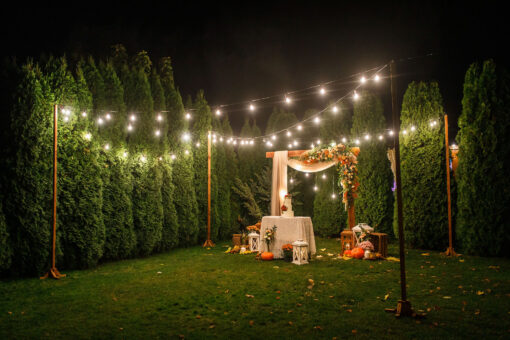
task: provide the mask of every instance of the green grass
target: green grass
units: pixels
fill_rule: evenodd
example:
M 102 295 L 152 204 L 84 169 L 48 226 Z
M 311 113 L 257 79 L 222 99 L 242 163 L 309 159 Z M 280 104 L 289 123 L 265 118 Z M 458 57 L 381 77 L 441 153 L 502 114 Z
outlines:
M 418 321 L 410 318 L 397 319 L 391 314 L 385 313 L 384 308 L 395 307 L 399 296 L 399 262 L 343 260 L 328 256 L 327 252 L 338 253 L 339 243 L 335 240 L 317 239 L 317 249 L 326 248 L 322 257 L 302 267 L 281 261 L 265 262 L 256 261 L 252 255 L 236 255 L 224 254 L 226 243 L 211 249 L 188 248 L 146 258 L 104 264 L 95 269 L 67 272 L 68 277 L 59 281 L 32 279 L 0 281 L 0 339 L 21 338 L 177 338 L 180 334 L 187 338 L 284 338 L 325 339 L 353 337 L 366 338 L 480 338 L 508 338 L 510 334 L 510 263 L 508 259 L 471 257 L 445 258 L 435 251 L 424 257 L 420 250 L 409 250 L 407 258 L 409 300 L 415 309 L 427 312 L 426 318 Z M 390 246 L 390 254 L 397 256 L 397 247 Z M 308 279 L 315 280 L 311 288 Z

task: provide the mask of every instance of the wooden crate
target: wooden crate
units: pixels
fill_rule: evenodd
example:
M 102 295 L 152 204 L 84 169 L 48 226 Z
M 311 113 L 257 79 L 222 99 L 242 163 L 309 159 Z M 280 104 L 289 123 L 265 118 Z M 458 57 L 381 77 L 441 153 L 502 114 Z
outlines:
M 354 247 L 354 236 L 352 231 L 350 230 L 345 230 L 343 231 L 342 231 L 340 236 L 341 242 L 341 247 L 342 255 L 345 250 L 346 250 L 345 245 L 348 243 L 350 247 L 351 251 Z
M 371 233 L 370 235 L 370 239 L 373 244 L 375 249 L 374 251 L 380 253 L 383 257 L 387 257 L 387 253 L 388 235 L 385 233 Z

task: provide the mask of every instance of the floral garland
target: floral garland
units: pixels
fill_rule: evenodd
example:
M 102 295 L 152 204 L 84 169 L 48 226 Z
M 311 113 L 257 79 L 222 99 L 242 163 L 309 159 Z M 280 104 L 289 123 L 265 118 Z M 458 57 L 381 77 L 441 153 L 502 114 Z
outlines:
M 328 147 L 329 146 L 317 147 L 304 153 L 300 156 L 296 158 L 308 164 L 320 162 L 325 162 L 338 160 L 339 162 L 338 168 L 339 172 L 339 178 L 338 183 L 342 188 L 342 193 L 343 203 L 350 205 L 357 196 L 357 190 L 359 186 L 357 163 L 357 156 L 359 152 L 359 148 L 349 148 L 342 144 L 337 145 Z

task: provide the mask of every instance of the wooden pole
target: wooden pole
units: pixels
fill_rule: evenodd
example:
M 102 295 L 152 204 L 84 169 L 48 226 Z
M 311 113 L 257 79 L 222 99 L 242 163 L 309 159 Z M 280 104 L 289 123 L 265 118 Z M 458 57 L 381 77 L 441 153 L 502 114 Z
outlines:
M 212 135 L 211 131 L 209 131 L 207 136 L 208 144 L 208 185 L 207 189 L 208 193 L 207 222 L 207 239 L 204 244 L 203 247 L 213 247 L 216 245 L 212 242 L 211 237 L 211 141 Z
M 444 119 L 445 123 L 445 136 L 446 158 L 446 167 L 447 181 L 448 215 L 449 241 L 449 245 L 448 249 L 443 253 L 447 256 L 457 256 L 456 252 L 454 251 L 453 244 L 452 217 L 451 212 L 451 203 L 450 180 L 450 165 L 449 167 L 450 159 L 449 140 L 448 121 L 448 117 L 445 113 Z
M 52 235 L 52 245 L 51 266 L 50 270 L 43 276 L 42 275 L 41 279 L 45 279 L 49 277 L 56 279 L 59 279 L 66 276 L 65 274 L 61 274 L 56 267 L 56 261 L 55 257 L 56 249 L 56 235 L 57 213 L 57 168 L 58 138 L 58 105 L 54 104 L 54 142 L 53 165 L 53 212 Z
M 396 309 L 387 309 L 385 311 L 394 312 L 397 317 L 404 316 L 411 316 L 415 315 L 412 309 L 411 304 L 407 299 L 406 275 L 405 268 L 405 244 L 403 224 L 403 214 L 401 182 L 400 154 L 399 143 L 400 121 L 398 110 L 397 91 L 396 86 L 395 75 L 396 69 L 395 62 L 391 60 L 390 67 L 391 88 L 392 104 L 392 110 L 394 137 L 395 163 L 396 171 L 395 170 L 397 205 L 397 210 L 399 245 L 400 269 L 401 299 L 398 301 Z

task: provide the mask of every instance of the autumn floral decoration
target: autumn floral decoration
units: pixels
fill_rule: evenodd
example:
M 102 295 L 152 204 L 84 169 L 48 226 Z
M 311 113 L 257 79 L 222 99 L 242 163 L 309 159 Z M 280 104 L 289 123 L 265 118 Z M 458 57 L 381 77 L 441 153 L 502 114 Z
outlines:
M 282 205 L 281 208 L 282 211 L 287 211 L 288 209 L 286 205 Z

